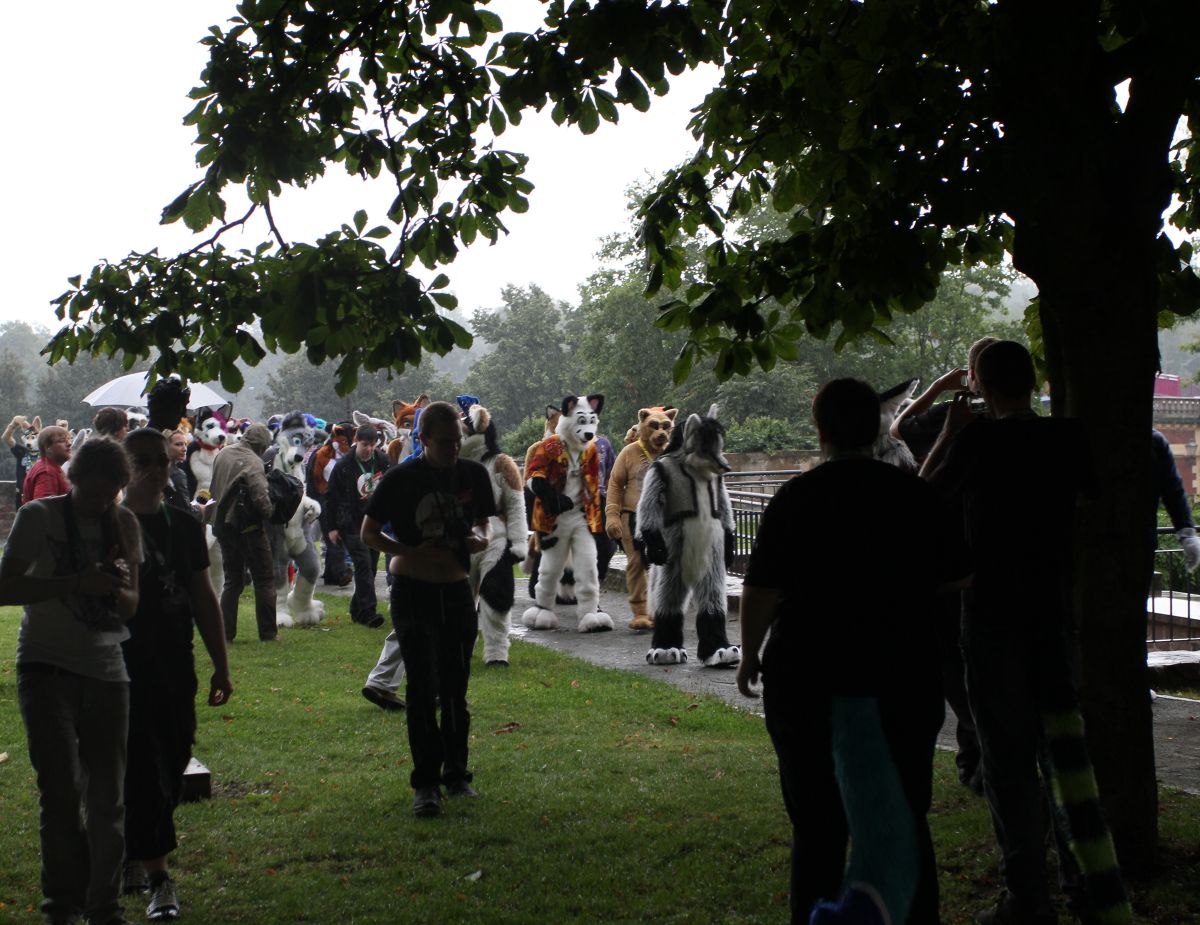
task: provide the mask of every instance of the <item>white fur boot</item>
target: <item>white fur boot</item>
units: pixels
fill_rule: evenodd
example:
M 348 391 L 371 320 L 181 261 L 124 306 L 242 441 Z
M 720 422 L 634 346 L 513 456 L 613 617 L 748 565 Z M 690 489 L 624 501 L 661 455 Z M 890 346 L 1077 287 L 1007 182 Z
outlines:
M 312 581 L 306 578 L 301 574 L 297 574 L 291 591 L 286 598 L 287 611 L 291 613 L 291 618 L 295 625 L 304 626 L 310 626 L 318 624 L 324 617 L 324 603 L 314 598 L 314 585 Z

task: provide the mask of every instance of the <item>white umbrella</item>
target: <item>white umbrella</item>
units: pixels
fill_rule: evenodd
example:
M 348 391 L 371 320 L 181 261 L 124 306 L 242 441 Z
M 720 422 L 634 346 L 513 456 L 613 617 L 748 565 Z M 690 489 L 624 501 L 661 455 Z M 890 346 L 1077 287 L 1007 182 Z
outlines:
M 89 393 L 81 401 L 93 406 L 103 406 L 126 407 L 130 406 L 145 407 L 148 373 L 143 372 L 124 375 L 108 382 Z M 198 383 L 191 383 L 188 409 L 217 408 L 230 404 L 229 400 L 225 398 L 208 386 Z

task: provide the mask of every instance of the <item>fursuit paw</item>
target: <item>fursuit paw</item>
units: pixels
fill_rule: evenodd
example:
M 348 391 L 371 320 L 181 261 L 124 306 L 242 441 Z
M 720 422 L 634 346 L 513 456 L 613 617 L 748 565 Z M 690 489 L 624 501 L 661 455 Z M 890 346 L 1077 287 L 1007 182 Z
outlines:
M 578 630 L 583 633 L 611 631 L 614 627 L 614 623 L 610 615 L 600 611 L 585 614 L 579 619 Z
M 736 667 L 740 662 L 740 647 L 735 645 L 720 648 L 703 660 L 704 667 Z
M 629 621 L 628 626 L 631 630 L 638 631 L 643 631 L 652 630 L 654 626 L 653 618 L 645 614 L 637 614 Z
M 288 609 L 291 613 L 294 624 L 300 626 L 312 626 L 320 623 L 324 615 L 324 603 L 315 599 L 305 601 L 297 599 L 294 591 L 288 596 Z
M 645 657 L 648 664 L 655 665 L 665 665 L 686 663 L 688 659 L 687 649 L 672 647 L 670 648 L 652 648 L 647 652 Z
M 277 608 L 277 626 L 281 628 L 292 628 L 294 625 L 294 620 L 287 610 Z
M 527 609 L 522 616 L 522 621 L 525 626 L 540 630 L 549 630 L 556 629 L 558 625 L 558 618 L 554 611 L 537 606 L 533 606 Z

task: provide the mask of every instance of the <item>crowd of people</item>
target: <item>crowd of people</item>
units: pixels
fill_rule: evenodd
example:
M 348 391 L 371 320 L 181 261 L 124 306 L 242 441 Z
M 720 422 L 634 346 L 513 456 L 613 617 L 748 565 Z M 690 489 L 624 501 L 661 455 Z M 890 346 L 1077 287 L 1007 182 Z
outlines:
M 932 755 L 947 698 L 958 717 L 960 777 L 985 795 L 995 826 L 1006 889 L 980 925 L 1057 921 L 1044 863 L 1048 820 L 1042 774 L 1053 774 L 1047 719 L 1077 713 L 1070 613 L 1070 538 L 1074 507 L 1096 490 L 1078 424 L 1035 414 L 1033 361 L 1019 344 L 989 338 L 896 418 L 892 430 L 921 464 L 919 476 L 873 458 L 880 427 L 880 397 L 861 380 L 833 380 L 813 400 L 824 462 L 782 487 L 763 514 L 744 584 L 739 690 L 762 697 L 793 835 L 790 890 L 793 923 L 862 899 L 893 921 L 934 925 L 939 921 L 936 854 L 926 819 L 932 797 Z M 18 513 L 0 564 L 0 603 L 25 605 L 17 649 L 18 696 L 39 791 L 43 909 L 48 921 L 122 925 L 121 890 L 145 889 L 150 920 L 173 920 L 181 908 L 167 859 L 176 846 L 173 817 L 196 729 L 193 635 L 197 630 L 213 666 L 207 701 L 216 707 L 232 696 L 226 643 L 236 638 L 238 602 L 250 575 L 259 640 L 278 641 L 275 575 L 267 528 L 274 509 L 264 461 L 273 438 L 268 426 L 253 423 L 212 462 L 211 478 L 201 491 L 183 472 L 191 437 L 182 428 L 129 428 L 124 412 L 104 408 L 93 423 L 94 436 L 75 449 L 64 422 L 39 428 L 36 463 L 21 472 Z M 392 629 L 362 694 L 382 709 L 406 710 L 414 815 L 439 816 L 445 797 L 477 797 L 469 761 L 468 681 L 479 621 L 470 557 L 487 548 L 497 507 L 486 467 L 460 456 L 464 412 L 448 402 L 431 402 L 415 417 L 413 453 L 397 464 L 384 450 L 377 426 L 331 426 L 329 440 L 309 452 L 307 491 L 322 504 L 316 530 L 326 550 L 326 584 L 355 584 L 349 612 L 355 624 L 381 626 L 375 589 L 380 554 L 386 557 Z M 1077 864 L 1073 834 L 1055 813 L 1062 884 L 1082 917 L 1128 905 L 1115 865 Z M 592 532 L 598 546 L 631 536 L 639 467 L 623 463 L 608 526 Z M 840 596 L 847 586 L 872 605 L 853 609 L 856 650 L 850 661 L 827 658 L 847 631 Z M 899 822 L 879 835 L 861 809 L 879 794 Z M 32 422 L 16 417 L 3 436 L 19 462 L 34 455 L 17 434 Z M 213 588 L 205 525 L 212 527 L 225 577 Z M 675 413 L 655 408 L 646 436 L 669 431 Z M 630 584 L 636 621 L 644 622 L 644 578 Z M 849 843 L 860 860 L 859 877 L 844 894 Z M 846 556 L 871 532 L 869 565 Z M 607 490 L 616 455 L 608 444 L 600 487 Z M 1200 560 L 1190 513 L 1180 531 Z M 877 761 L 855 764 L 874 735 Z M 1059 537 L 1059 543 L 1030 544 L 1032 535 Z

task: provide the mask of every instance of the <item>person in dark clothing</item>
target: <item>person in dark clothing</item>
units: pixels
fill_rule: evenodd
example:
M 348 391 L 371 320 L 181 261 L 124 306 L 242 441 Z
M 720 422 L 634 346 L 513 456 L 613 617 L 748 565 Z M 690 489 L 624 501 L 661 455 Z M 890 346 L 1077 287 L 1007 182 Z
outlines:
M 926 817 L 932 798 L 932 756 L 944 713 L 933 608 L 937 588 L 965 577 L 967 569 L 955 525 L 935 492 L 913 475 L 871 457 L 879 419 L 879 398 L 867 383 L 846 379 L 828 383 L 813 401 L 825 462 L 783 486 L 764 512 L 744 583 L 741 612 L 743 649 L 737 684 L 745 696 L 758 696 L 755 687 L 761 674 L 767 728 L 777 753 L 784 801 L 793 827 L 791 878 L 791 922 L 807 923 L 815 902 L 840 896 L 849 832 L 833 764 L 831 711 L 837 697 L 876 699 L 882 730 L 907 806 L 886 809 L 911 816 L 919 864 L 907 922 L 937 925 L 938 891 L 932 843 Z M 863 524 L 871 524 L 873 549 L 891 551 L 890 556 L 877 556 L 868 568 L 846 551 L 859 546 Z M 926 551 L 929 567 L 914 571 L 905 550 Z M 829 658 L 852 635 L 856 642 L 848 660 Z M 853 588 L 857 605 L 847 609 L 846 588 Z M 771 634 L 760 661 L 760 648 L 769 628 Z
M 960 782 L 981 795 L 983 790 L 979 743 L 969 705 L 961 647 L 962 595 L 946 594 L 937 597 L 937 622 L 945 698 L 956 718 L 956 763 Z M 891 436 L 904 440 L 919 466 L 924 461 L 942 431 L 952 403 L 948 401 L 933 404 L 940 396 L 965 390 L 977 396 L 976 362 L 983 350 L 999 340 L 992 336 L 986 336 L 974 342 L 969 349 L 966 367 L 958 367 L 944 374 L 910 404 L 898 413 L 890 428 Z
M 176 508 L 187 511 L 199 519 L 199 512 L 197 508 L 193 508 L 191 500 L 195 490 L 194 483 L 189 484 L 188 470 L 185 465 L 188 447 L 191 441 L 188 433 L 181 430 L 169 430 L 165 432 L 168 448 L 168 456 L 170 461 L 167 484 L 164 490 L 164 502 Z
M 942 432 L 921 473 L 961 507 L 963 527 L 976 567 L 972 584 L 964 596 L 963 644 L 969 698 L 980 741 L 985 790 L 1001 854 L 1005 891 L 994 906 L 976 916 L 981 925 L 1054 923 L 1056 919 L 1045 870 L 1045 800 L 1038 768 L 1047 766 L 1045 716 L 1078 712 L 1071 643 L 1070 595 L 1073 519 L 1078 500 L 1096 492 L 1087 443 L 1081 424 L 1071 419 L 1038 417 L 1031 407 L 1036 374 L 1028 350 L 1013 341 L 1000 341 L 980 353 L 975 375 L 992 417 L 972 416 L 966 395 L 956 396 Z M 1073 865 L 1065 853 L 1069 832 L 1058 833 L 1060 862 L 1068 876 Z M 1087 757 L 1082 737 L 1076 746 Z
M 1189 498 L 1186 492 L 1167 439 L 1159 430 L 1152 430 L 1152 486 L 1155 494 L 1154 507 L 1156 512 L 1160 503 L 1165 507 L 1184 552 L 1187 570 L 1191 572 L 1200 566 L 1200 538 L 1197 537 Z
M 459 458 L 462 436 L 458 409 L 446 402 L 434 402 L 423 410 L 418 437 L 425 452 L 389 470 L 369 501 L 362 525 L 362 540 L 373 549 L 391 555 L 391 614 L 406 671 L 407 727 L 413 763 L 410 782 L 414 790 L 413 813 L 419 816 L 436 816 L 442 811 L 442 783 L 450 796 L 477 797 L 468 763 L 470 719 L 466 698 L 471 658 L 478 630 L 478 615 L 469 582 L 469 556 L 486 549 L 490 539 L 489 517 L 496 513 L 492 484 L 485 465 Z M 384 525 L 389 525 L 393 536 L 383 533 Z
M 225 704 L 232 692 L 220 607 L 208 576 L 208 553 L 203 529 L 197 518 L 165 503 L 163 493 L 168 483 L 169 458 L 167 441 L 161 431 L 145 428 L 128 433 L 124 441 L 133 470 L 123 504 L 136 515 L 142 532 L 144 557 L 140 567 L 138 608 L 129 624 L 130 637 L 121 645 L 130 682 L 129 738 L 125 780 L 126 855 L 132 867 L 139 867 L 149 893 L 148 917 L 152 922 L 177 918 L 180 908 L 174 881 L 167 868 L 167 856 L 177 845 L 172 814 L 182 795 L 183 776 L 190 758 L 196 726 L 194 698 L 198 687 L 192 650 L 193 627 L 198 628 L 213 665 L 208 698 L 210 707 Z M 137 889 L 140 877 L 127 875 L 127 890 Z
M 376 628 L 383 624 L 383 617 L 377 611 L 375 580 L 379 557 L 378 551 L 365 545 L 360 536 L 361 524 L 368 502 L 389 466 L 387 454 L 378 448 L 378 432 L 372 424 L 363 424 L 356 429 L 354 448 L 336 463 L 329 478 L 328 489 L 323 499 L 321 517 L 322 529 L 330 543 L 344 545 L 353 562 L 355 588 L 349 609 L 353 622 Z

